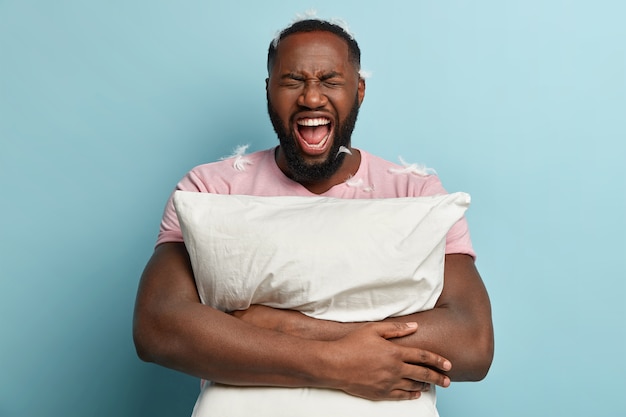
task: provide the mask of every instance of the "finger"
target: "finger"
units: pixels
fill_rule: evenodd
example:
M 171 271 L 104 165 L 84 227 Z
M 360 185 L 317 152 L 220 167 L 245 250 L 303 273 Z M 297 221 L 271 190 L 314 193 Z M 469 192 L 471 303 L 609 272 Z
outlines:
M 386 339 L 406 336 L 410 334 L 415 333 L 417 329 L 417 323 L 413 322 L 404 323 L 400 322 L 383 322 L 381 323 L 376 323 L 375 326 L 378 335 Z
M 430 368 L 424 366 L 412 364 L 406 364 L 403 373 L 404 378 L 407 378 L 412 380 L 435 385 L 443 387 L 448 387 L 450 384 L 450 378 L 446 375 Z
M 413 400 L 417 399 L 421 397 L 422 391 L 417 391 L 398 389 L 394 389 L 396 390 L 391 391 L 386 398 L 381 398 L 381 400 Z
M 363 396 L 358 393 L 351 393 L 351 394 L 372 400 L 411 400 L 419 398 L 423 392 L 427 392 L 431 389 L 431 385 L 419 381 L 415 381 L 407 379 L 402 379 L 396 383 L 394 388 L 392 388 L 388 391 L 384 390 L 378 390 L 373 393 L 368 394 L 375 394 Z
M 403 379 L 398 383 L 397 389 L 399 389 L 410 392 L 428 392 L 431 388 L 431 384 L 426 382 L 409 379 Z
M 452 366 L 451 362 L 449 360 L 442 356 L 424 349 L 410 348 L 405 351 L 407 356 L 403 357 L 405 362 L 429 367 L 446 372 L 451 370 Z

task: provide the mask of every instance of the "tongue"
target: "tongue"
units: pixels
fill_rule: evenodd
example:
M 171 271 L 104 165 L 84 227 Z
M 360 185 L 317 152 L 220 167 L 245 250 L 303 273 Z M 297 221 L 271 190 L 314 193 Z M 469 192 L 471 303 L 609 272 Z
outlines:
M 329 131 L 328 125 L 323 125 L 321 126 L 300 126 L 299 129 L 300 134 L 305 141 L 310 144 L 314 145 L 320 143 L 328 133 Z

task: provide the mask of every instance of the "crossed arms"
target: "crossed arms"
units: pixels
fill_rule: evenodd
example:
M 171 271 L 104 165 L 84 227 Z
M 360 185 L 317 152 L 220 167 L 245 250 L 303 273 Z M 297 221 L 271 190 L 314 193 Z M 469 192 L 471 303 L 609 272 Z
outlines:
M 198 296 L 188 255 L 183 243 L 166 243 L 158 246 L 143 272 L 136 301 L 133 333 L 138 355 L 142 359 L 206 379 L 232 385 L 253 385 L 293 387 L 322 387 L 342 390 L 350 394 L 376 400 L 413 399 L 431 384 L 447 386 L 453 381 L 481 380 L 486 374 L 493 358 L 493 332 L 489 298 L 472 258 L 467 255 L 446 255 L 443 291 L 435 307 L 431 310 L 374 323 L 341 323 L 310 318 L 298 312 L 254 306 L 244 311 L 228 314 L 202 304 Z

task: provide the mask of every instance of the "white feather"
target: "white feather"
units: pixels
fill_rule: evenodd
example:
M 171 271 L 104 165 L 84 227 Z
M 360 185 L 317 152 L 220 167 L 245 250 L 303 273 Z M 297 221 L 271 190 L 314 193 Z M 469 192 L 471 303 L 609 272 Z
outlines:
M 362 191 L 367 192 L 373 192 L 375 187 L 371 186 L 365 186 L 363 179 L 359 178 L 358 180 L 353 178 L 354 177 L 350 177 L 349 179 L 345 181 L 345 184 L 350 187 L 356 188 L 360 188 Z
M 406 174 L 410 173 L 422 176 L 426 176 L 436 174 L 436 170 L 429 168 L 424 165 L 414 163 L 412 164 L 407 163 L 400 155 L 399 159 L 402 166 L 402 168 L 390 168 L 389 172 L 393 174 Z
M 345 153 L 351 155 L 352 155 L 352 152 L 348 148 L 344 146 L 340 146 L 339 151 L 338 149 L 337 155 L 339 155 L 341 153 Z
M 249 144 L 245 145 L 240 145 L 236 147 L 232 155 L 225 157 L 221 158 L 221 160 L 234 159 L 233 166 L 236 170 L 241 171 L 245 171 L 247 165 L 252 165 L 251 161 L 244 157 L 245 153 L 249 146 Z

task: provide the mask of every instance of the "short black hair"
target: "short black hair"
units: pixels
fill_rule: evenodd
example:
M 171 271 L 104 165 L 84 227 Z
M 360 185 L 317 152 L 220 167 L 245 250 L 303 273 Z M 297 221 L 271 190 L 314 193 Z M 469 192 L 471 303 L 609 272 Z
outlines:
M 340 37 L 346 41 L 348 46 L 349 59 L 356 69 L 360 71 L 360 62 L 361 52 L 358 44 L 351 34 L 346 31 L 342 26 L 328 21 L 317 19 L 307 19 L 298 21 L 281 31 L 277 37 L 270 43 L 268 51 L 267 62 L 267 66 L 268 74 L 271 70 L 277 52 L 277 48 L 281 40 L 290 35 L 297 33 L 323 31 L 332 33 Z

